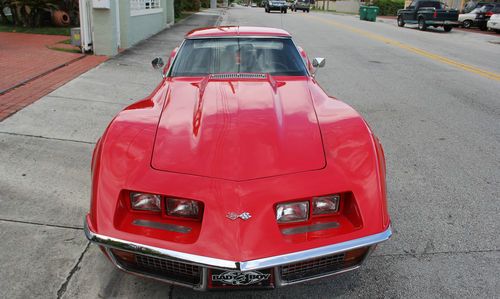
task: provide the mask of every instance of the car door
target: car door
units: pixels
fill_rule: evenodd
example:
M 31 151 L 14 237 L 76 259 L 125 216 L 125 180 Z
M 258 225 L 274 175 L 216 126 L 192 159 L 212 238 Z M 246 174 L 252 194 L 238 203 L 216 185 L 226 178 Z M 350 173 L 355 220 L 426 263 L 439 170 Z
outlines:
M 406 22 L 414 20 L 416 20 L 416 6 L 418 2 L 418 0 L 413 0 L 408 7 L 404 10 L 403 15 L 403 20 Z

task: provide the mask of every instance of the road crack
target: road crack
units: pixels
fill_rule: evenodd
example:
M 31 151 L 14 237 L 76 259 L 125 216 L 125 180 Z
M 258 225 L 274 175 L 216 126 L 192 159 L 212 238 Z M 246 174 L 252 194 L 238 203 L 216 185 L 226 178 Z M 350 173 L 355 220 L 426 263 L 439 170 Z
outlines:
M 372 255 L 371 258 L 388 257 L 406 257 L 410 256 L 416 258 L 428 256 L 438 255 L 455 254 L 464 254 L 485 253 L 489 253 L 500 252 L 500 249 L 489 249 L 485 250 L 480 250 L 458 251 L 443 251 L 435 252 L 413 253 L 404 253 L 388 254 Z
M 83 228 L 81 227 L 73 226 L 69 226 L 53 224 L 42 223 L 38 222 L 27 221 L 8 219 L 0 218 L 0 221 L 6 222 L 17 223 L 33 225 L 50 227 L 57 228 L 69 229 L 78 230 L 83 230 Z
M 95 142 L 91 142 L 78 140 L 68 139 L 61 138 L 47 137 L 39 135 L 24 134 L 18 133 L 6 132 L 0 131 L 0 134 L 3 134 L 15 136 L 20 136 L 24 137 L 37 138 L 49 140 L 54 140 L 58 141 L 71 142 L 87 144 L 93 145 L 97 144 Z
M 90 242 L 87 242 L 87 244 L 85 248 L 78 258 L 77 262 L 71 270 L 66 278 L 66 279 L 57 292 L 57 298 L 60 299 L 64 295 L 67 290 L 67 288 L 71 279 L 76 272 L 80 269 L 80 264 L 84 256 L 90 245 Z

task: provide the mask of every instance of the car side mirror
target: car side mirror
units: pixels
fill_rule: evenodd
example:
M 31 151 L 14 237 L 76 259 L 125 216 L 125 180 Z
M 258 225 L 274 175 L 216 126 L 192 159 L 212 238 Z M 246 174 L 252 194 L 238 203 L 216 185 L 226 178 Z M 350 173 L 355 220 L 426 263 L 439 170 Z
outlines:
M 314 68 L 320 68 L 324 67 L 326 63 L 326 59 L 324 58 L 314 58 L 312 63 Z
M 165 64 L 162 58 L 161 57 L 157 57 L 153 59 L 151 63 L 153 68 L 156 70 L 161 70 L 164 66 Z
M 326 63 L 326 59 L 324 58 L 314 58 L 312 62 L 312 66 L 315 68 L 313 72 L 313 76 L 315 76 L 318 69 L 324 67 Z

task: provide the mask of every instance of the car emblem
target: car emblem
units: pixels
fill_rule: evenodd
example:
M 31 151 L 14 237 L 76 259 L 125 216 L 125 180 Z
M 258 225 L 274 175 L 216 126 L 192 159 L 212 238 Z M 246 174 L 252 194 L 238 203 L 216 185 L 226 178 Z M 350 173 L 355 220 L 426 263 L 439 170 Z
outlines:
M 235 219 L 241 218 L 243 220 L 248 220 L 252 217 L 250 213 L 246 212 L 244 212 L 240 214 L 238 214 L 234 212 L 230 212 L 225 216 L 228 218 L 232 220 L 237 220 Z

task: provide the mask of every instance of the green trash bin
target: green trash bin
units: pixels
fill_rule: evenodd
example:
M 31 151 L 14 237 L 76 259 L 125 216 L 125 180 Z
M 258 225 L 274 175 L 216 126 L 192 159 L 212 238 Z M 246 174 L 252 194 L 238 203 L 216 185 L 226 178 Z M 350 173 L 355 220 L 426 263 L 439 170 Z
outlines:
M 379 11 L 379 7 L 375 6 L 369 6 L 368 8 L 367 6 L 366 19 L 368 21 L 375 22 Z
M 366 20 L 367 16 L 368 6 L 365 6 L 361 5 L 359 11 L 360 20 Z

